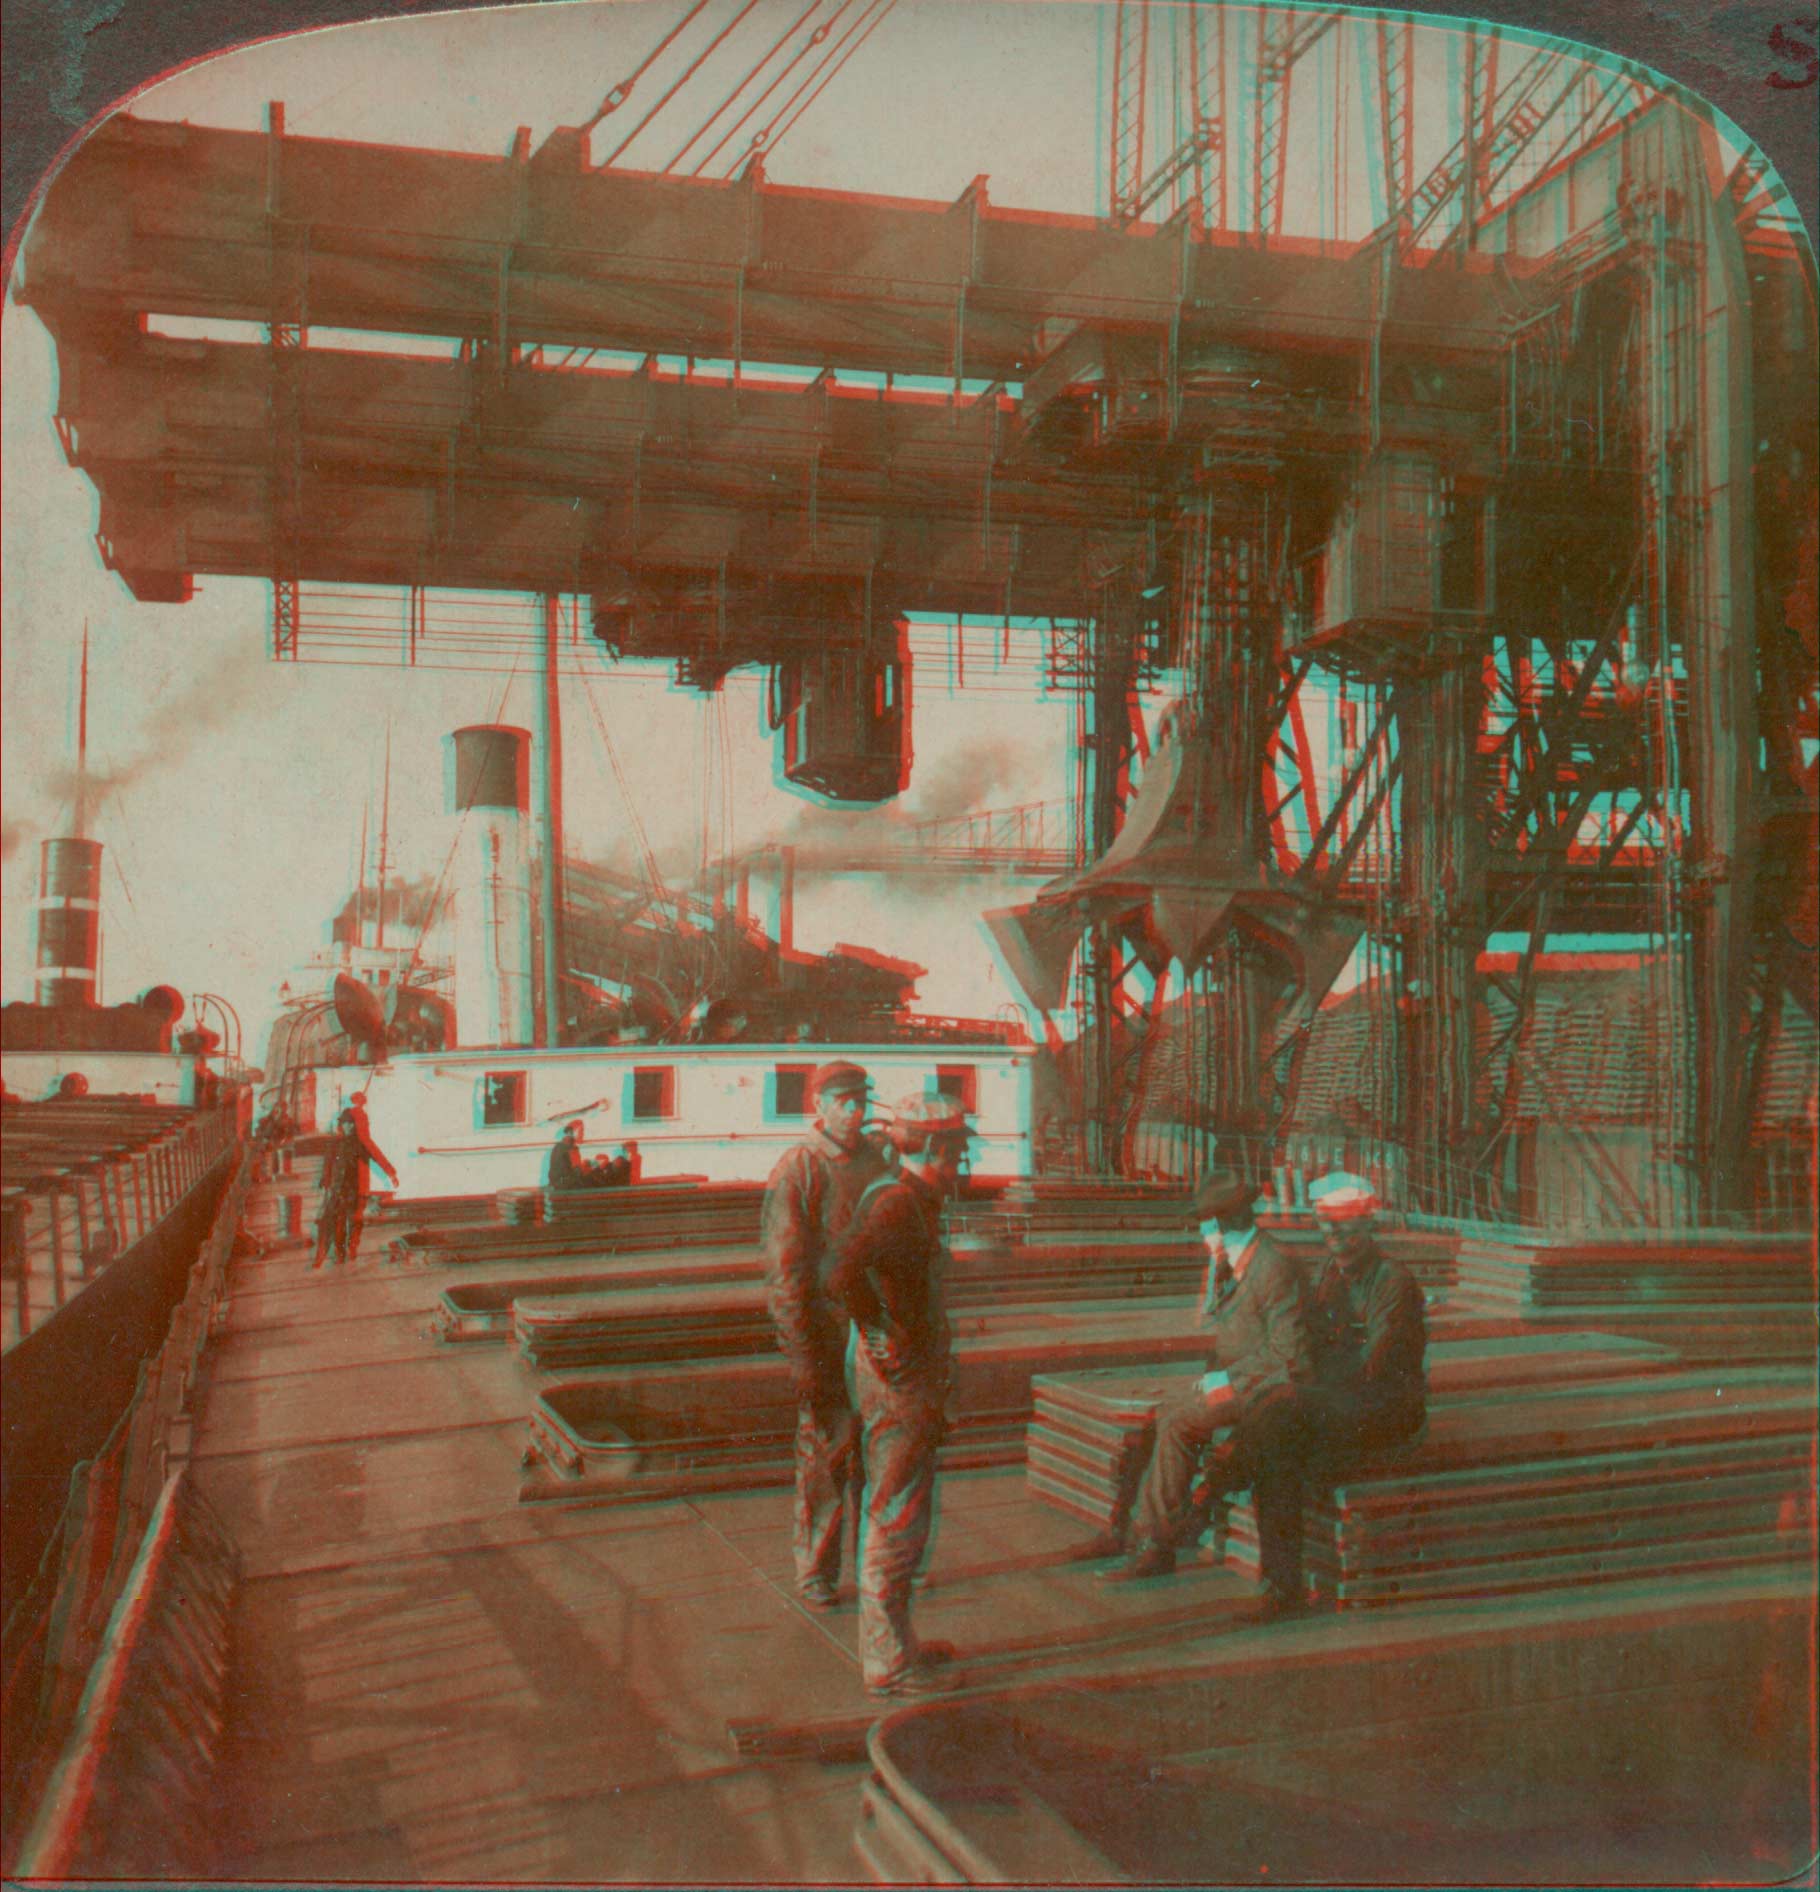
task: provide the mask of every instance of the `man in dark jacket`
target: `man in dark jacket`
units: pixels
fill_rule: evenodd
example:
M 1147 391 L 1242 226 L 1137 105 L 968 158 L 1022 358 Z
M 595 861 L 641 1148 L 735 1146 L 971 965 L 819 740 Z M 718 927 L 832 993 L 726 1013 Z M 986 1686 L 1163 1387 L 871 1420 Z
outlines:
M 868 1187 L 840 1244 L 828 1291 L 853 1319 L 848 1365 L 862 1426 L 866 1495 L 861 1540 L 859 1652 L 867 1691 L 886 1700 L 939 1693 L 957 1684 L 951 1647 L 920 1643 L 909 1622 L 911 1589 L 932 1529 L 936 1453 L 945 1430 L 945 1411 L 952 1375 L 952 1339 L 943 1296 L 947 1257 L 941 1230 L 943 1202 L 957 1185 L 970 1133 L 959 1105 L 945 1096 L 915 1096 L 897 1105 L 887 1133 L 900 1155 L 899 1172 Z
M 602 1186 L 603 1179 L 594 1167 L 581 1153 L 585 1131 L 583 1121 L 578 1119 L 567 1123 L 549 1155 L 546 1181 L 549 1188 L 556 1191 L 582 1190 Z
M 1422 1291 L 1404 1264 L 1385 1255 L 1374 1237 L 1378 1200 L 1368 1181 L 1337 1171 L 1314 1184 L 1310 1193 L 1330 1259 L 1314 1294 L 1312 1319 L 1317 1368 L 1310 1399 L 1314 1443 L 1324 1471 L 1338 1476 L 1367 1454 L 1406 1443 L 1425 1421 L 1426 1316 Z
M 326 1155 L 320 1178 L 322 1194 L 313 1269 L 322 1267 L 326 1259 L 350 1263 L 357 1257 L 363 1224 L 370 1163 L 384 1169 L 395 1189 L 398 1179 L 396 1171 L 371 1138 L 363 1106 L 357 1105 L 343 1109 L 337 1121 L 337 1134 Z
M 1255 1226 L 1252 1186 L 1246 1179 L 1222 1172 L 1201 1189 L 1196 1206 L 1211 1263 L 1201 1320 L 1210 1330 L 1209 1372 L 1190 1397 L 1159 1415 L 1154 1452 L 1135 1507 L 1131 1548 L 1124 1564 L 1102 1573 L 1103 1582 L 1129 1582 L 1165 1576 L 1175 1569 L 1177 1544 L 1188 1521 L 1204 1459 L 1202 1500 L 1250 1487 L 1256 1501 L 1265 1592 L 1261 1614 L 1270 1617 L 1299 1608 L 1302 1590 L 1299 1481 L 1282 1476 L 1306 1444 L 1306 1395 L 1314 1367 L 1306 1285 L 1299 1264 Z
M 836 1602 L 849 1494 L 858 1472 L 857 1424 L 845 1380 L 846 1314 L 829 1299 L 825 1281 L 835 1247 L 863 1190 L 886 1169 L 882 1154 L 862 1135 L 870 1085 L 863 1069 L 839 1060 L 816 1068 L 809 1083 L 817 1116 L 813 1133 L 782 1156 L 771 1173 L 761 1213 L 761 1249 L 769 1309 L 797 1398 L 793 1546 L 797 1592 L 813 1608 L 832 1608 Z

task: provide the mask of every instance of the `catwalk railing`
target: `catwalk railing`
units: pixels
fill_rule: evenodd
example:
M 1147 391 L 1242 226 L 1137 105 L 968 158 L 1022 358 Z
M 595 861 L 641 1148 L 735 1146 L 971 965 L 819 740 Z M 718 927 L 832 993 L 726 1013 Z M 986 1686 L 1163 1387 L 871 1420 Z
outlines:
M 94 1851 L 103 1827 L 131 1837 L 141 1868 L 153 1857 L 205 1864 L 209 1825 L 205 1775 L 193 1747 L 219 1724 L 225 1681 L 226 1609 L 234 1578 L 232 1549 L 185 1473 L 201 1360 L 219 1308 L 252 1174 L 252 1154 L 243 1149 L 160 1346 L 145 1358 L 133 1396 L 100 1450 L 73 1469 L 68 1499 L 34 1576 L 0 1627 L 0 1804 L 4 1813 L 0 1868 L 11 1873 L 36 1860 L 35 1876 L 116 1876 L 117 1852 L 104 1861 Z M 120 1827 L 95 1812 L 132 1776 L 162 1781 L 156 1813 L 136 1808 Z M 107 1765 L 129 1741 L 139 1755 L 149 1748 L 171 1751 L 142 1769 Z M 183 1608 L 168 1608 L 175 1583 Z
M 141 1106 L 74 1103 L 7 1107 L 5 1131 L 9 1175 L 0 1202 L 0 1350 L 11 1347 L 53 1316 L 92 1279 L 166 1222 L 210 1178 L 237 1138 L 237 1113 L 232 1106 L 196 1113 Z

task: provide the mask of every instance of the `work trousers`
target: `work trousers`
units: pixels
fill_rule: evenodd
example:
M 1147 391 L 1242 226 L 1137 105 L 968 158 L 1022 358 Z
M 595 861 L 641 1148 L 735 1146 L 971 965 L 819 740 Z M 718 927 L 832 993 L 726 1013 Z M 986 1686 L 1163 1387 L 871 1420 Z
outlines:
M 335 1193 L 324 1199 L 316 1225 L 315 1265 L 320 1266 L 330 1255 L 337 1262 L 352 1261 L 358 1252 L 364 1216 L 364 1197 L 357 1192 Z
M 850 1500 L 859 1469 L 858 1420 L 838 1378 L 824 1397 L 799 1403 L 794 1445 L 795 1485 L 793 1520 L 793 1553 L 798 1587 L 816 1579 L 838 1584 Z
M 915 1663 L 919 1646 L 910 1623 L 910 1593 L 932 1529 L 936 1457 L 944 1426 L 941 1392 L 932 1373 L 905 1374 L 894 1385 L 880 1372 L 863 1342 L 856 1337 L 849 1358 L 861 1423 L 866 1490 L 861 1525 L 859 1587 L 859 1648 L 864 1683 L 870 1688 L 890 1684 Z
M 1307 1497 L 1320 1495 L 1356 1470 L 1362 1460 L 1405 1444 L 1422 1428 L 1422 1410 L 1374 1409 L 1357 1400 L 1325 1389 L 1315 1389 L 1303 1396 L 1301 1426 L 1274 1458 L 1269 1472 L 1273 1503 L 1286 1518 L 1293 1509 L 1298 1557 L 1296 1568 L 1299 1577 L 1300 1522 Z
M 1234 1419 L 1230 1405 L 1196 1394 L 1159 1415 L 1155 1448 L 1135 1509 L 1135 1538 L 1145 1545 L 1173 1547 L 1186 1524 L 1196 1479 L 1206 1459 L 1209 1487 L 1215 1496 L 1250 1488 L 1258 1518 L 1261 1571 L 1265 1580 L 1290 1595 L 1302 1591 L 1302 1464 L 1310 1439 L 1310 1415 L 1300 1388 L 1276 1387 L 1249 1402 Z M 1229 1425 L 1231 1435 L 1215 1444 Z

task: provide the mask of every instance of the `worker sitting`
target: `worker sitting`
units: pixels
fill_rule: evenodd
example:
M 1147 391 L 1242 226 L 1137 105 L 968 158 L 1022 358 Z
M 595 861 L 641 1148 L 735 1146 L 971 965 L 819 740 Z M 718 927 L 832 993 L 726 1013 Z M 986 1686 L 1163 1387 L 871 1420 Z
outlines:
M 1427 1325 L 1423 1292 L 1405 1264 L 1385 1254 L 1375 1237 L 1381 1202 L 1367 1179 L 1336 1171 L 1312 1185 L 1309 1192 L 1329 1258 L 1310 1301 L 1310 1321 L 1316 1374 L 1306 1397 L 1312 1426 L 1304 1459 L 1312 1484 L 1326 1484 L 1355 1470 L 1371 1456 L 1410 1443 L 1425 1426 Z
M 606 1186 L 608 1179 L 604 1172 L 608 1166 L 588 1161 L 580 1155 L 585 1125 L 578 1119 L 566 1124 L 548 1159 L 547 1186 L 556 1191 L 586 1190 Z
M 1307 1289 L 1299 1264 L 1255 1227 L 1251 1185 L 1243 1177 L 1221 1174 L 1202 1187 L 1195 1207 L 1211 1265 L 1201 1318 L 1212 1340 L 1208 1374 L 1186 1398 L 1159 1414 L 1154 1452 L 1140 1489 L 1125 1562 L 1101 1576 L 1114 1584 L 1169 1576 L 1196 1505 L 1198 1480 L 1201 1503 L 1250 1487 L 1256 1499 L 1264 1592 L 1257 1613 L 1264 1621 L 1302 1608 L 1300 1520 L 1301 1484 L 1292 1464 L 1306 1433 L 1306 1387 L 1312 1375 Z

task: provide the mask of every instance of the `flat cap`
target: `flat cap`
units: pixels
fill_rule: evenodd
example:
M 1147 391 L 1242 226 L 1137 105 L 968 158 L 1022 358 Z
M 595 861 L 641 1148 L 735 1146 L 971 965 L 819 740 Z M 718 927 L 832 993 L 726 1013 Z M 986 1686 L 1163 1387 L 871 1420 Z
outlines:
M 810 1089 L 812 1097 L 817 1098 L 829 1094 L 842 1095 L 869 1094 L 870 1082 L 866 1072 L 859 1066 L 849 1061 L 837 1060 L 817 1066 L 811 1074 Z
M 1318 1216 L 1329 1221 L 1349 1220 L 1375 1214 L 1381 1206 L 1380 1199 L 1369 1180 L 1350 1172 L 1334 1171 L 1310 1184 L 1309 1199 Z
M 917 1093 L 902 1099 L 890 1108 L 896 1124 L 921 1132 L 926 1139 L 941 1136 L 970 1136 L 972 1132 L 964 1108 L 958 1100 L 945 1094 Z
M 1195 1219 L 1200 1222 L 1233 1218 L 1249 1211 L 1257 1193 L 1254 1186 L 1248 1178 L 1234 1171 L 1218 1170 L 1209 1175 L 1198 1188 L 1193 1200 Z

